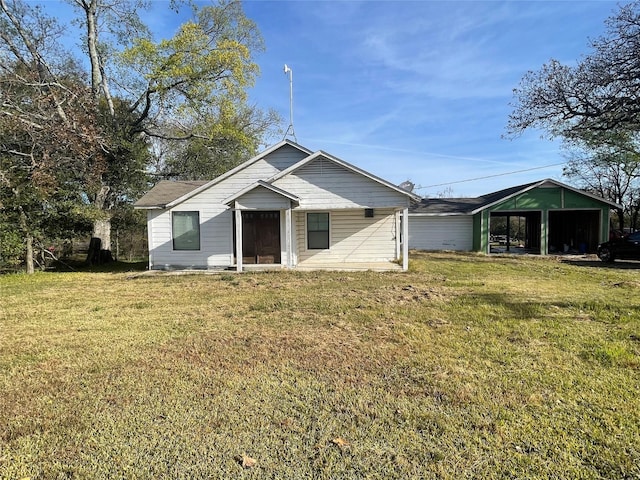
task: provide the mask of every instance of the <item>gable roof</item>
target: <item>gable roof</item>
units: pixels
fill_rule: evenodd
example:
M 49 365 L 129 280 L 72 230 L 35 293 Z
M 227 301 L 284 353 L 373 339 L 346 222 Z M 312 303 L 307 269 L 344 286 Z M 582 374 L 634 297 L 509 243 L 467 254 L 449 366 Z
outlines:
M 323 151 L 314 152 L 288 139 L 285 139 L 255 156 L 245 162 L 210 181 L 161 181 L 133 205 L 138 209 L 159 209 L 170 208 L 192 197 L 218 183 L 232 176 L 286 145 L 293 147 L 306 154 L 306 157 L 265 181 L 261 180 L 246 187 L 236 194 L 225 200 L 226 204 L 260 185 L 295 201 L 299 201 L 297 197 L 271 184 L 278 179 L 291 173 L 321 157 L 338 165 L 354 173 L 361 175 L 395 191 L 409 197 L 415 201 L 422 199 L 417 195 L 392 184 L 387 181 Z
M 186 182 L 162 181 L 151 189 L 146 195 L 134 203 L 134 207 L 140 209 L 160 209 L 172 207 L 205 190 L 255 163 L 271 153 L 287 145 L 297 149 L 307 155 L 311 154 L 312 151 L 288 139 L 285 139 L 280 142 L 259 153 L 250 159 L 210 181 L 196 181 Z M 174 189 L 164 186 L 157 188 L 165 182 L 180 184 L 191 184 L 191 189 L 186 186 L 188 185 L 178 186 Z M 174 194 L 179 191 L 182 192 L 178 195 Z
M 549 183 L 572 191 L 607 204 L 614 207 L 620 207 L 615 203 L 607 200 L 587 192 L 575 188 L 552 179 L 545 179 L 540 181 L 512 187 L 483 195 L 479 197 L 467 198 L 427 198 L 418 203 L 414 204 L 410 210 L 410 214 L 435 216 L 442 215 L 473 215 L 485 209 L 533 189 Z
M 354 173 L 361 175 L 389 188 L 407 196 L 417 201 L 421 199 L 418 195 L 403 189 L 398 186 L 394 185 L 387 181 L 336 157 L 321 150 L 319 150 L 268 179 L 267 182 L 271 183 L 292 173 L 319 158 L 326 159 Z

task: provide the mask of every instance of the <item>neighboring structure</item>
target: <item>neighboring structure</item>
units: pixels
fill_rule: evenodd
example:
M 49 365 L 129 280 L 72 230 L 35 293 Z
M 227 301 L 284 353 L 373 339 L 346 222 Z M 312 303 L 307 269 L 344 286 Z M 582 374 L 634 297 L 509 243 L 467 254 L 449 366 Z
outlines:
M 283 141 L 210 182 L 161 182 L 135 203 L 135 208 L 148 210 L 149 269 L 202 269 L 233 268 L 240 272 L 248 264 L 267 264 L 290 268 L 356 268 L 389 269 L 395 266 L 392 262 L 401 258 L 403 270 L 408 268 L 408 243 L 400 240 L 408 238 L 408 222 L 401 222 L 401 215 L 407 218 L 409 202 L 420 200 L 417 196 L 322 151 L 313 152 L 289 140 Z
M 614 203 L 550 179 L 514 187 L 474 198 L 444 198 L 424 199 L 411 207 L 409 215 L 409 247 L 413 249 L 474 251 L 491 253 L 490 225 L 493 218 L 507 217 L 507 223 L 515 219 L 522 224 L 523 230 L 522 246 L 527 252 L 545 254 L 572 250 L 584 253 L 595 253 L 598 244 L 609 239 L 610 208 L 619 207 Z M 507 234 L 506 245 L 510 245 L 510 238 Z

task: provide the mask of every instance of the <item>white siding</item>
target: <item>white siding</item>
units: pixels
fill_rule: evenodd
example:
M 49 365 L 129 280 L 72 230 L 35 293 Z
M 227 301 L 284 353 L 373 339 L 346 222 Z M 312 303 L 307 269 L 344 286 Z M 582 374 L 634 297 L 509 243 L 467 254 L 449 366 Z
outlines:
M 296 240 L 298 253 L 297 258 L 299 265 L 358 262 L 374 262 L 393 261 L 395 257 L 395 245 L 396 228 L 394 211 L 390 209 L 376 209 L 374 218 L 364 218 L 364 210 L 343 210 L 330 212 L 330 248 L 326 250 L 308 250 L 306 240 L 306 212 L 295 212 Z
M 150 252 L 152 268 L 203 268 L 221 266 L 228 266 L 233 264 L 232 227 L 231 211 L 215 205 L 204 207 L 191 206 L 182 204 L 172 211 L 198 211 L 200 216 L 200 251 L 173 251 L 171 211 L 165 210 L 158 214 L 150 225 L 154 248 Z
M 243 195 L 236 200 L 240 208 L 245 209 L 274 210 L 279 210 L 288 208 L 290 203 L 289 199 L 264 187 L 257 187 Z
M 351 208 L 402 207 L 408 205 L 408 197 L 362 175 L 353 172 L 324 158 L 320 157 L 290 174 L 275 181 L 274 185 L 301 198 L 299 209 L 322 209 Z
M 304 158 L 306 158 L 307 154 L 289 145 L 285 145 L 264 158 L 275 168 L 279 171 L 282 171 L 297 163 Z M 267 178 L 263 178 L 264 181 Z
M 409 248 L 423 250 L 444 250 L 471 251 L 473 248 L 473 216 L 418 216 L 409 214 Z
M 173 251 L 170 210 L 150 211 L 148 217 L 150 263 L 152 268 L 202 268 L 234 265 L 233 246 L 232 218 L 230 209 L 222 204 L 223 200 L 261 179 L 263 180 L 272 176 L 296 163 L 307 155 L 287 145 L 252 164 L 231 176 L 177 205 L 172 211 L 198 211 L 200 216 L 201 230 L 201 251 Z

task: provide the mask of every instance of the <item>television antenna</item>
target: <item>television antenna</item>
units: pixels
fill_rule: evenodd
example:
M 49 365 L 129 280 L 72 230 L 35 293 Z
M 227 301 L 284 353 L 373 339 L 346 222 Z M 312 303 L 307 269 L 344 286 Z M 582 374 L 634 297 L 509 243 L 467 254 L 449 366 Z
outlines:
M 293 83 L 292 70 L 286 63 L 284 66 L 284 72 L 286 76 L 287 72 L 289 74 L 290 92 L 290 120 L 289 125 L 285 133 L 284 138 L 286 139 L 287 136 L 291 135 L 297 144 L 297 139 L 295 133 L 293 122 Z

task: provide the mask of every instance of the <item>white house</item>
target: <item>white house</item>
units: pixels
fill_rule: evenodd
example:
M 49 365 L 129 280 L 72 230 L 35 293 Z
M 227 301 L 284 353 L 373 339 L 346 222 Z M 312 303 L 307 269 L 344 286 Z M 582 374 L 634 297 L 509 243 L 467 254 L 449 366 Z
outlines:
M 134 204 L 135 208 L 147 210 L 149 269 L 201 269 L 234 268 L 240 272 L 247 264 L 269 264 L 289 268 L 393 268 L 392 262 L 401 258 L 404 271 L 408 266 L 408 241 L 408 222 L 402 222 L 401 217 L 408 218 L 409 202 L 420 200 L 415 195 L 322 151 L 313 152 L 289 140 L 285 140 L 210 182 L 160 182 Z

